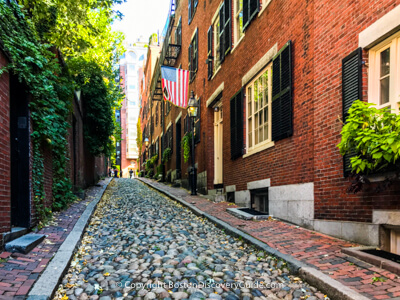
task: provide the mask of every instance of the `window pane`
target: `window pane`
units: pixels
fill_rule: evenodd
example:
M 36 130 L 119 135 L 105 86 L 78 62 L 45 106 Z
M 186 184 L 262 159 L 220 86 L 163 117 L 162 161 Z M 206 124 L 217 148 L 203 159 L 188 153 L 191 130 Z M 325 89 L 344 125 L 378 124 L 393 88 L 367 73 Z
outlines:
M 258 83 L 257 79 L 254 83 L 254 104 L 255 102 L 254 110 L 255 112 L 258 111 Z
M 264 109 L 264 123 L 267 122 L 268 122 L 268 107 L 267 105 Z
M 259 128 L 259 140 L 260 144 L 264 139 L 263 138 L 263 128 L 261 125 Z
M 256 113 L 255 116 L 254 120 L 255 122 L 255 140 L 254 144 L 257 145 L 259 143 L 258 136 L 258 113 Z
M 252 147 L 252 120 L 251 116 L 248 120 L 248 133 L 249 147 Z
M 381 52 L 381 62 L 380 71 L 381 75 L 380 76 L 382 77 L 390 74 L 390 48 L 387 49 Z
M 252 114 L 252 90 L 250 86 L 248 89 L 247 97 L 248 101 L 248 115 L 251 116 Z
M 268 123 L 264 123 L 264 142 L 266 139 L 267 141 L 269 137 L 268 136 Z
M 258 81 L 258 91 L 260 104 L 258 105 L 260 105 L 260 109 L 264 106 L 263 101 L 263 89 L 264 91 L 263 83 L 263 79 L 261 76 Z
M 389 76 L 382 79 L 381 78 L 380 85 L 380 103 L 381 105 L 385 104 L 389 102 L 389 85 L 390 85 L 389 81 L 390 77 Z

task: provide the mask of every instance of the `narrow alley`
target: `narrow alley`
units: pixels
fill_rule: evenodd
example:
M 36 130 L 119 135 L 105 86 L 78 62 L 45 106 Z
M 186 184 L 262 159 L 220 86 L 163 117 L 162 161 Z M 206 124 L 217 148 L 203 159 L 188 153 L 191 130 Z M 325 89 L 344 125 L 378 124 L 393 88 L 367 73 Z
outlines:
M 239 239 L 227 235 L 208 221 L 196 216 L 187 209 L 136 180 L 118 179 L 111 182 L 87 228 L 80 246 L 54 299 L 65 297 L 72 299 L 195 299 L 304 299 L 325 299 L 324 295 L 289 273 L 283 261 L 259 252 Z

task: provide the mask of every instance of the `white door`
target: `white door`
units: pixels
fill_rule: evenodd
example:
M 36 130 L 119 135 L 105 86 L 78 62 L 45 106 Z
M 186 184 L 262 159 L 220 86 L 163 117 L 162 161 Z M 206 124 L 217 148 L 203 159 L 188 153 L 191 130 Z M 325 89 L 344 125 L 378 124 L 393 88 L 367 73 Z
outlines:
M 214 184 L 223 184 L 223 113 L 222 106 L 218 106 L 218 111 L 214 111 Z

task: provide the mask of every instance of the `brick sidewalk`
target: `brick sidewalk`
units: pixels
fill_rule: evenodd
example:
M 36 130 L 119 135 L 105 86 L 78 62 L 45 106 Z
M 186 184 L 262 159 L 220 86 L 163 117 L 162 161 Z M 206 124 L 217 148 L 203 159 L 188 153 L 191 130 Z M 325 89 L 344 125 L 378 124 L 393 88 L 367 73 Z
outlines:
M 148 182 L 159 188 L 172 194 L 195 206 L 199 209 L 227 223 L 260 240 L 283 253 L 290 255 L 298 260 L 308 264 L 328 275 L 332 278 L 353 289 L 368 298 L 373 299 L 391 299 L 400 297 L 400 279 L 397 275 L 364 262 L 342 253 L 340 249 L 359 245 L 341 240 L 280 221 L 247 221 L 239 219 L 226 212 L 226 208 L 232 208 L 237 206 L 228 205 L 228 202 L 216 203 L 198 196 L 190 196 L 188 191 L 181 188 L 174 188 L 164 184 L 156 182 L 152 180 L 141 178 L 142 181 Z M 372 278 L 382 278 L 383 282 L 377 281 Z
M 47 226 L 41 229 L 38 233 L 47 235 L 44 241 L 26 255 L 17 253 L 4 252 L 0 253 L 0 299 L 24 299 L 35 282 L 46 267 L 48 263 L 69 234 L 89 203 L 95 199 L 103 188 L 100 186 L 93 186 L 86 190 L 86 199 L 82 201 L 73 204 L 67 210 L 54 214 L 53 222 Z M 107 179 L 99 182 L 100 185 L 107 184 Z

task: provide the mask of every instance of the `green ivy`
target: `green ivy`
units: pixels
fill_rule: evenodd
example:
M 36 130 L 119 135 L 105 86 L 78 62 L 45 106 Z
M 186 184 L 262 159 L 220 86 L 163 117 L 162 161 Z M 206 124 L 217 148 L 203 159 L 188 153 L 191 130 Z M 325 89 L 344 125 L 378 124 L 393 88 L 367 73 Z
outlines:
M 188 133 L 184 135 L 181 142 L 181 146 L 183 150 L 184 160 L 185 163 L 188 162 L 190 156 L 191 148 L 192 134 L 190 133 Z
M 171 158 L 172 151 L 171 148 L 170 149 L 169 147 L 165 149 L 162 155 L 162 163 L 164 163 L 168 162 Z
M 32 96 L 29 104 L 33 129 L 32 136 L 33 150 L 33 185 L 34 201 L 38 215 L 42 220 L 51 212 L 44 207 L 45 192 L 43 187 L 44 159 L 40 150 L 47 146 L 51 149 L 53 162 L 53 208 L 58 209 L 75 199 L 70 188 L 71 184 L 66 172 L 67 158 L 67 136 L 69 124 L 67 118 L 72 107 L 71 103 L 73 87 L 70 80 L 68 80 L 66 70 L 60 64 L 51 46 L 39 42 L 38 34 L 26 18 L 17 4 L 11 2 L 6 6 L 3 1 L 0 5 L 0 38 L 6 51 L 11 59 L 11 63 L 0 71 L 0 74 L 5 71 L 15 74 Z

